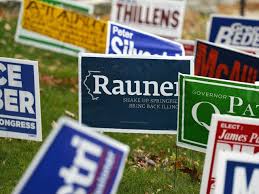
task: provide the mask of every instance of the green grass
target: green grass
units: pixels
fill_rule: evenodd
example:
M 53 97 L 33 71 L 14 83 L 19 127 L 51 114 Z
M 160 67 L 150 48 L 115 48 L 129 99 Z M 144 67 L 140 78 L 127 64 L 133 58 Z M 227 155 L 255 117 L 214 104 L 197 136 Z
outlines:
M 124 194 L 132 194 L 173 193 L 185 194 L 198 193 L 200 188 L 200 179 L 203 166 L 204 154 L 176 147 L 175 142 L 175 136 L 171 135 L 151 135 L 129 134 L 122 134 L 108 133 L 108 135 L 130 146 L 131 150 L 119 189 L 117 193 Z M 77 58 L 67 56 L 15 43 L 14 37 L 16 26 L 16 17 L 2 17 L 0 21 L 0 56 L 35 60 L 39 61 L 40 77 L 51 76 L 55 79 L 66 80 L 77 80 Z M 28 166 L 41 145 L 41 143 L 29 141 L 0 138 L 0 194 L 7 194 L 11 192 Z M 75 82 L 64 82 L 64 84 L 53 84 L 50 79 L 50 83 L 45 81 L 41 81 L 41 107 L 42 113 L 43 135 L 44 140 L 51 130 L 53 121 L 56 121 L 60 116 L 64 115 L 66 110 L 78 115 L 78 96 Z M 157 164 L 154 166 L 147 166 L 141 164 L 140 156 L 146 156 L 153 159 Z M 5 30 L 4 26 L 8 24 L 12 27 L 10 31 Z

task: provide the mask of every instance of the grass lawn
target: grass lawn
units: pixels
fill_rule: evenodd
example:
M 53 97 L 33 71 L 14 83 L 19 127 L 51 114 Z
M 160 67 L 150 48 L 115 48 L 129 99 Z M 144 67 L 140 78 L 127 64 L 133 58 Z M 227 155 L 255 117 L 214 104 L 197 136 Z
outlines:
M 203 165 L 204 154 L 176 147 L 174 135 L 154 135 L 122 134 L 108 133 L 108 135 L 130 146 L 131 150 L 119 189 L 117 193 L 124 194 L 133 194 L 172 193 L 185 194 L 198 193 L 200 188 L 200 182 Z M 8 10 L 0 9 L 0 57 L 6 57 L 37 60 L 39 63 L 41 95 L 41 104 L 43 131 L 43 136 L 44 140 L 51 130 L 53 122 L 57 120 L 60 116 L 65 115 L 69 111 L 78 117 L 77 70 L 77 58 L 67 56 L 15 43 L 14 36 L 16 27 L 17 15 L 8 13 Z M 0 138 L 0 194 L 7 194 L 11 192 L 28 166 L 42 143 L 20 140 Z M 193 38 L 196 33 L 191 30 L 188 36 L 194 36 L 189 38 Z M 199 34 L 200 38 L 204 35 Z

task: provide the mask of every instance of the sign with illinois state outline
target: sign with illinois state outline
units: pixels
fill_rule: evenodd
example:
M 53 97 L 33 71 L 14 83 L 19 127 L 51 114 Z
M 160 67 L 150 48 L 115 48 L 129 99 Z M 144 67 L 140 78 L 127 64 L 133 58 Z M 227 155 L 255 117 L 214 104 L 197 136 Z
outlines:
M 150 56 L 130 56 L 86 54 L 82 54 L 79 59 L 79 118 L 82 123 L 90 127 L 103 131 L 115 132 L 138 133 L 156 133 L 175 134 L 177 126 L 178 94 L 178 72 L 192 73 L 192 57 L 166 57 Z
M 125 145 L 101 134 L 99 134 L 88 128 L 68 118 L 61 118 L 58 122 L 55 129 L 51 133 L 35 157 L 12 194 L 26 194 L 30 193 L 45 194 L 53 194 L 76 193 L 84 194 L 89 193 L 115 194 L 123 171 L 129 148 Z M 43 183 L 48 183 L 48 186 L 42 186 Z

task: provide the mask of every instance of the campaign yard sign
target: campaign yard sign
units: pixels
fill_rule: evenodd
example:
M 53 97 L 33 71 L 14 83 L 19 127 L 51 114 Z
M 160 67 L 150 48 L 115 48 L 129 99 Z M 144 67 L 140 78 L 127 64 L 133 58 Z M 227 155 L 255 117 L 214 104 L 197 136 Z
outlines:
M 214 15 L 212 15 L 210 19 L 210 21 L 208 31 L 208 39 L 209 41 L 234 47 L 244 50 L 251 51 L 259 51 L 259 18 L 255 19 L 245 17 L 237 16 Z
M 219 160 L 221 160 L 218 155 L 220 151 L 229 151 L 240 152 L 250 154 L 254 154 L 258 155 L 259 149 L 259 140 L 258 142 L 259 134 L 259 119 L 240 117 L 233 116 L 227 115 L 212 115 L 211 127 L 205 161 L 201 186 L 200 194 L 214 194 L 212 193 L 218 194 L 218 192 L 215 192 L 215 185 L 217 188 L 218 183 L 216 177 L 216 172 L 224 167 L 221 165 L 217 166 Z M 244 178 L 240 176 L 241 180 Z M 231 179 L 229 176 L 229 182 Z M 256 182 L 258 183 L 258 178 Z M 231 193 L 230 191 L 226 193 Z
M 259 186 L 258 182 L 259 178 L 259 157 L 254 155 L 244 154 L 246 153 L 224 152 L 219 152 L 219 158 L 217 166 L 220 167 L 217 172 L 216 176 L 217 182 L 215 193 L 220 194 L 228 194 L 243 193 L 241 194 L 257 193 L 259 190 Z
M 174 56 L 185 56 L 183 45 L 179 43 L 163 38 L 141 31 L 125 26 L 117 24 L 113 22 L 109 22 L 108 36 L 107 39 L 106 54 L 113 54 L 136 55 L 144 55 L 146 56 L 151 55 Z
M 179 106 L 177 140 L 177 145 L 187 148 L 203 152 L 205 152 L 207 147 L 208 137 L 211 126 L 211 116 L 213 113 L 220 114 L 228 114 L 236 116 L 241 116 L 255 118 L 259 118 L 259 87 L 254 84 L 251 84 L 218 79 L 186 75 L 181 74 L 179 77 Z
M 183 45 L 185 51 L 185 55 L 188 56 L 193 56 L 195 52 L 195 41 L 191 40 L 179 39 L 174 40 L 177 42 L 178 42 Z
M 174 57 L 136 56 L 89 54 L 80 54 L 79 59 L 79 118 L 82 123 L 99 131 L 133 133 L 148 133 L 175 134 L 177 125 L 178 93 L 178 72 L 192 74 L 192 57 Z
M 259 79 L 259 57 L 251 54 L 246 53 L 233 49 L 232 49 L 212 43 L 205 41 L 198 40 L 196 43 L 195 62 L 195 75 L 229 80 L 236 81 L 252 83 Z
M 56 0 L 24 0 L 22 3 L 15 38 L 17 42 L 34 46 L 74 56 L 77 56 L 79 52 L 87 51 L 104 53 L 106 47 L 107 23 L 106 21 L 98 20 L 88 15 L 92 12 L 90 8 L 81 5 L 72 1 Z
M 4 58 L 0 57 L 0 137 L 14 138 L 31 140 L 42 141 L 41 122 L 40 98 L 39 85 L 38 64 L 36 61 L 20 60 L 16 59 Z
M 93 193 L 112 194 L 116 193 L 117 188 L 122 175 L 129 148 L 125 145 L 101 134 L 99 134 L 67 118 L 61 118 L 58 122 L 55 128 L 49 136 L 35 157 L 12 194 L 27 194 L 31 193 L 44 194 L 53 194 L 76 193 L 80 194 Z M 47 183 L 47 186 L 42 186 L 43 183 Z
M 22 3 L 15 39 L 18 42 L 74 56 L 77 56 L 79 52 L 110 53 L 121 54 L 156 55 L 173 56 L 180 55 L 184 55 L 184 50 L 182 45 L 178 43 L 147 33 L 114 23 L 93 18 L 88 15 L 91 9 L 87 7 L 82 7 L 80 3 L 76 3 L 72 1 L 56 0 L 25 0 Z
M 118 0 L 113 0 L 112 3 L 111 20 L 119 23 L 128 25 L 132 27 L 146 31 L 155 34 L 166 37 L 175 38 L 181 38 L 182 31 L 184 18 L 184 14 L 186 1 L 184 0 L 136 0 L 132 1 Z

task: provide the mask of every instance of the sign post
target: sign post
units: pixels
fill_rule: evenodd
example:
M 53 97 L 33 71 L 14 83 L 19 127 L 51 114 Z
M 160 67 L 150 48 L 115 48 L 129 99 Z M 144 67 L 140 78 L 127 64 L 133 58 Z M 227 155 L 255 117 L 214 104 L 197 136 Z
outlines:
M 240 15 L 243 16 L 245 15 L 245 0 L 240 0 Z

